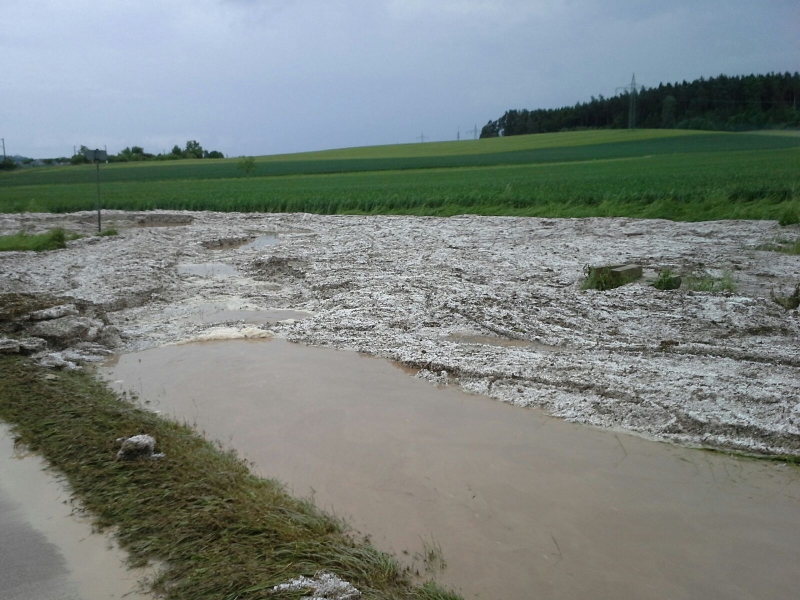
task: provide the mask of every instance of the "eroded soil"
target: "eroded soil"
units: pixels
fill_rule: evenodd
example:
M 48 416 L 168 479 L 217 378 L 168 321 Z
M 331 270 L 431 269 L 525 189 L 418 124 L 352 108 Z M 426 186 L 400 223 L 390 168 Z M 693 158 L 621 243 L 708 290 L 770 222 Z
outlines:
M 800 455 L 800 321 L 797 310 L 787 311 L 770 300 L 770 290 L 790 289 L 800 278 L 800 257 L 757 249 L 780 238 L 800 236 L 797 226 L 780 228 L 773 222 L 680 223 L 623 219 L 551 219 L 470 217 L 439 218 L 191 213 L 108 213 L 104 217 L 121 235 L 78 239 L 59 252 L 0 254 L 0 293 L 48 294 L 55 306 L 74 305 L 63 316 L 32 321 L 18 308 L 0 324 L 10 336 L 46 339 L 49 348 L 38 356 L 62 368 L 82 359 L 100 358 L 112 351 L 130 351 L 194 339 L 275 336 L 304 343 L 352 349 L 402 362 L 432 382 L 452 384 L 521 406 L 541 406 L 549 413 L 576 422 L 622 428 L 673 441 L 747 451 Z M 90 235 L 96 225 L 93 212 L 67 215 L 25 214 L 0 217 L 0 233 L 38 232 L 59 226 Z M 579 289 L 585 265 L 639 263 L 645 268 L 645 280 L 604 292 Z M 658 291 L 647 283 L 663 267 L 684 275 L 733 276 L 737 292 Z M 312 315 L 302 319 L 236 320 L 237 311 L 307 310 Z M 220 320 L 196 317 L 210 304 L 220 307 Z M 277 244 L 248 247 L 259 235 L 277 235 Z M 527 341 L 527 345 L 481 342 L 478 336 Z M 217 265 L 212 268 L 178 269 L 182 265 Z

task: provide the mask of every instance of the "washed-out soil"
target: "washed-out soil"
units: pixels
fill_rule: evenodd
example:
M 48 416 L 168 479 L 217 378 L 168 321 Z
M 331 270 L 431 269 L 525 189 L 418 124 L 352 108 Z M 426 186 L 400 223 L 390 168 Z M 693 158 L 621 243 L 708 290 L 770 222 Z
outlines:
M 136 213 L 108 211 L 104 223 L 119 230 L 119 236 L 92 237 L 94 213 L 2 215 L 0 233 L 43 232 L 56 226 L 87 235 L 56 251 L 0 253 L 0 305 L 14 305 L 0 315 L 0 330 L 12 339 L 44 339 L 48 348 L 33 355 L 52 367 L 69 368 L 114 354 L 193 340 L 247 337 L 278 337 L 307 344 L 351 349 L 401 362 L 435 385 L 454 385 L 522 407 L 536 406 L 570 421 L 627 430 L 678 443 L 758 453 L 800 456 L 800 312 L 779 306 L 769 295 L 794 288 L 800 278 L 800 257 L 764 250 L 778 240 L 800 238 L 800 229 L 765 221 L 731 221 L 692 223 L 615 218 L 559 219 L 461 216 L 453 218 L 180 212 Z M 643 266 L 643 279 L 608 291 L 581 290 L 586 266 L 637 264 Z M 657 290 L 650 284 L 664 268 L 686 280 L 733 279 L 736 291 Z M 275 311 L 279 309 L 299 311 L 288 319 L 240 319 L 241 311 Z M 269 245 L 247 244 L 261 235 L 271 236 Z M 218 320 L 204 313 L 209 305 L 217 306 Z

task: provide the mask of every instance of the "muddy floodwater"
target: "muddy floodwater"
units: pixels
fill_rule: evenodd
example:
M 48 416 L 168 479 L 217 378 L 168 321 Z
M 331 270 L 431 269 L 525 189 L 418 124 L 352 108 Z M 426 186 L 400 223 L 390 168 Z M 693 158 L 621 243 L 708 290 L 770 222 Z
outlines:
M 296 494 L 313 494 L 318 505 L 349 518 L 356 529 L 371 534 L 375 544 L 411 563 L 426 543 L 440 546 L 447 565 L 437 580 L 456 588 L 467 598 L 546 599 L 797 599 L 800 555 L 800 484 L 796 468 L 655 442 L 618 431 L 568 423 L 533 409 L 518 408 L 452 387 L 436 387 L 385 361 L 348 351 L 309 347 L 278 340 L 239 340 L 168 346 L 125 355 L 100 370 L 119 390 L 134 390 L 150 408 L 192 423 L 253 461 L 259 474 L 283 480 Z
M 142 600 L 153 597 L 138 593 L 138 579 L 147 575 L 144 569 L 128 570 L 125 566 L 125 556 L 109 535 L 93 533 L 90 519 L 73 515 L 69 492 L 55 476 L 45 471 L 45 464 L 38 456 L 25 454 L 14 448 L 13 439 L 7 427 L 0 423 L 0 598 L 7 600 L 105 600 L 113 599 Z

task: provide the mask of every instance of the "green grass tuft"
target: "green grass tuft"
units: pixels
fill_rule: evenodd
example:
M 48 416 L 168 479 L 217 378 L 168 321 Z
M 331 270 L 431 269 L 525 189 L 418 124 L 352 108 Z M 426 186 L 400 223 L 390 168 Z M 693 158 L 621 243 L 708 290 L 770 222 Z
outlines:
M 165 566 L 151 583 L 153 590 L 167 600 L 249 600 L 280 597 L 269 592 L 272 587 L 301 575 L 312 576 L 319 571 L 331 571 L 361 589 L 366 599 L 458 599 L 456 595 L 440 592 L 431 584 L 415 587 L 394 558 L 349 535 L 343 522 L 322 512 L 309 501 L 290 497 L 280 483 L 255 477 L 240 458 L 205 440 L 189 427 L 157 416 L 121 399 L 86 372 L 62 372 L 53 382 L 43 377 L 48 372 L 19 357 L 0 357 L 0 418 L 11 423 L 19 441 L 40 454 L 68 480 L 70 487 L 100 528 L 113 527 L 133 566 L 155 561 Z M 115 461 L 116 439 L 142 433 L 153 435 L 157 441 L 156 450 L 167 455 L 158 461 Z
M 65 248 L 67 239 L 77 239 L 66 233 L 64 229 L 57 228 L 43 234 L 28 234 L 21 232 L 12 235 L 0 236 L 0 251 L 35 251 L 39 252 L 44 251 Z
M 118 235 L 118 231 L 114 228 L 109 228 L 97 233 L 96 235 L 101 237 L 110 236 L 114 236 Z
M 581 284 L 581 290 L 593 289 L 601 291 L 605 291 L 617 288 L 632 282 L 638 279 L 638 277 L 622 277 L 613 273 L 609 267 L 591 267 L 587 265 L 584 268 L 585 277 Z
M 682 281 L 681 278 L 673 274 L 668 268 L 661 271 L 656 281 L 652 284 L 655 288 L 663 291 L 666 290 L 672 290 L 679 289 Z
M 710 292 L 736 292 L 737 286 L 732 274 L 728 271 L 724 271 L 721 277 L 715 277 L 706 273 L 691 275 L 685 278 L 685 284 L 688 289 L 693 291 Z
M 800 211 L 787 208 L 780 215 L 778 219 L 780 226 L 786 226 L 800 223 Z

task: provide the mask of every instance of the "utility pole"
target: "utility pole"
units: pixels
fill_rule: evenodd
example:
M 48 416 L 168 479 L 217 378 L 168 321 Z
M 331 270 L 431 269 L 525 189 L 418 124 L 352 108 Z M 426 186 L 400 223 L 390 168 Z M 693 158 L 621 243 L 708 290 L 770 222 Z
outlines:
M 634 72 L 630 85 L 616 88 L 617 93 L 621 90 L 629 93 L 630 97 L 629 115 L 628 124 L 628 129 L 636 129 L 636 111 L 637 91 L 643 87 L 636 84 L 635 75 Z
M 415 138 L 415 139 L 420 140 L 420 143 L 424 143 L 426 141 L 424 140 L 429 140 L 429 137 L 425 136 L 423 132 L 421 135 Z
M 466 133 L 468 134 L 472 134 L 475 140 L 479 139 L 478 138 L 478 130 L 477 125 L 474 125 L 473 129 L 467 131 Z
M 459 126 L 457 133 L 457 141 L 460 141 L 460 128 Z
M 6 161 L 6 152 L 4 138 L 0 138 L 2 139 L 3 155 L 3 163 L 7 162 Z

